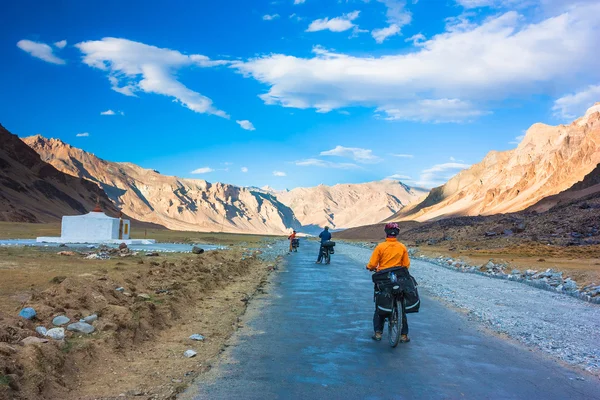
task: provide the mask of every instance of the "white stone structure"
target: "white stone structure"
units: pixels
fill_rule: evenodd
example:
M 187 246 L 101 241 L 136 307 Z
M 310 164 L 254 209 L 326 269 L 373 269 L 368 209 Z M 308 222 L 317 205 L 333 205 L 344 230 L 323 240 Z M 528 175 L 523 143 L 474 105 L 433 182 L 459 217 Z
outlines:
M 118 218 L 113 218 L 106 215 L 98 207 L 93 211 L 85 215 L 73 216 L 63 216 L 61 228 L 61 237 L 38 237 L 36 242 L 59 243 L 115 243 L 138 244 L 150 244 L 156 241 L 147 239 L 135 240 L 130 239 L 131 224 L 129 220 Z

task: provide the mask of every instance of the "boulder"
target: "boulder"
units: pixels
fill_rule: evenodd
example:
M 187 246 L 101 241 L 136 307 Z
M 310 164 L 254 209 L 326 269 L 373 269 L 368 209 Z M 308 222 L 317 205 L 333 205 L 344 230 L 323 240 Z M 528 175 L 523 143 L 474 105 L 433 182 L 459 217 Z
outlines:
M 193 254 L 200 254 L 204 253 L 204 249 L 201 248 L 197 246 L 193 246 L 192 251 Z
M 573 291 L 577 290 L 577 283 L 570 278 L 568 278 L 564 281 L 563 286 L 563 290 L 568 291 Z
M 65 333 L 64 328 L 53 328 L 49 330 L 48 330 L 45 337 L 49 337 L 55 340 L 63 340 L 65 336 Z
M 194 334 L 190 336 L 189 339 L 197 341 L 203 341 L 205 340 L 204 336 L 203 336 L 199 334 Z
M 497 235 L 496 232 L 494 232 L 488 231 L 490 232 L 485 232 L 485 237 L 493 237 Z
M 184 352 L 184 356 L 188 358 L 191 358 L 196 356 L 197 354 L 197 352 L 193 350 L 187 350 Z
M 84 318 L 83 317 L 83 322 L 90 324 L 98 319 L 98 316 L 95 314 L 91 314 L 93 315 L 88 316 Z
M 52 320 L 52 324 L 55 326 L 61 326 L 66 324 L 70 322 L 70 318 L 69 318 L 65 316 L 57 316 Z
M 96 329 L 91 325 L 85 322 L 76 322 L 78 323 L 74 323 L 67 326 L 67 330 L 87 334 L 93 333 Z
M 157 252 L 150 252 L 145 254 L 147 255 L 145 256 L 150 257 L 158 257 L 160 254 Z
M 47 330 L 46 328 L 42 326 L 39 326 L 35 328 L 35 329 L 37 333 L 43 336 L 46 336 L 47 332 Z
M 37 313 L 36 312 L 33 308 L 29 307 L 25 307 L 27 308 L 23 308 L 19 313 L 19 316 L 28 320 L 31 320 L 36 317 Z
M 143 294 L 138 294 L 137 297 L 144 300 L 149 300 L 151 299 L 150 295 L 142 293 Z
M 118 250 L 123 250 L 128 248 L 127 244 L 125 243 L 121 243 L 118 248 L 120 249 Z

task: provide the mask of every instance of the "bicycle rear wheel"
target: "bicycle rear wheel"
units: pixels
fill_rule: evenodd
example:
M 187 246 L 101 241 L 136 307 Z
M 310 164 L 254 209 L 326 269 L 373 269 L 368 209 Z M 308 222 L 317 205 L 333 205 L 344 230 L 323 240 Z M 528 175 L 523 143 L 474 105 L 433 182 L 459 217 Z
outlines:
M 398 345 L 400 337 L 402 326 L 402 320 L 398 313 L 401 312 L 401 308 L 399 309 L 398 299 L 394 299 L 392 311 L 388 319 L 388 338 L 390 346 L 394 348 Z

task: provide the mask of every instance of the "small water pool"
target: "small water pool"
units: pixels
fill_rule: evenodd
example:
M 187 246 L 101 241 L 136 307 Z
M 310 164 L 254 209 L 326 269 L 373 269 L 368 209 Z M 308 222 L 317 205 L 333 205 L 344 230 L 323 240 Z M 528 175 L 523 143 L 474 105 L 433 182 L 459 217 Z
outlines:
M 189 253 L 192 251 L 193 244 L 161 243 L 155 243 L 153 244 L 133 244 L 128 246 L 132 251 L 149 252 Z M 11 239 L 7 240 L 0 240 L 0 246 L 29 247 L 54 248 L 59 248 L 60 244 L 56 243 L 39 243 L 34 239 Z M 80 250 L 87 249 L 94 249 L 100 246 L 99 244 L 67 244 L 67 248 Z M 209 250 L 224 249 L 227 247 L 207 244 L 197 244 L 195 245 L 207 251 Z M 117 248 L 118 244 L 108 244 L 105 246 L 110 247 Z

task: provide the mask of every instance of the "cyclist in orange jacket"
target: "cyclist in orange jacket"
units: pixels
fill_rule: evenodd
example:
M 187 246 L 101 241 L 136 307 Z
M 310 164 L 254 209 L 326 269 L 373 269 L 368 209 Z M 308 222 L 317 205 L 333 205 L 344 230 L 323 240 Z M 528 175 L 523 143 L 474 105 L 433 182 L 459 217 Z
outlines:
M 289 252 L 292 252 L 293 248 L 292 244 L 294 239 L 296 239 L 296 231 L 294 230 L 292 234 L 288 237 L 289 242 L 290 240 L 289 248 Z
M 408 270 L 410 266 L 410 262 L 407 249 L 404 244 L 400 243 L 397 239 L 399 232 L 399 227 L 397 223 L 389 223 L 385 225 L 386 241 L 377 245 L 366 268 L 376 273 L 386 273 L 386 269 L 399 267 L 403 268 L 395 273 L 400 276 L 409 275 Z M 381 316 L 376 309 L 373 319 L 374 331 L 373 340 L 381 341 L 385 321 L 385 317 Z M 403 343 L 409 342 L 408 331 L 408 326 L 405 312 L 404 311 L 404 304 L 402 304 L 403 311 L 402 314 L 402 328 L 400 341 Z

